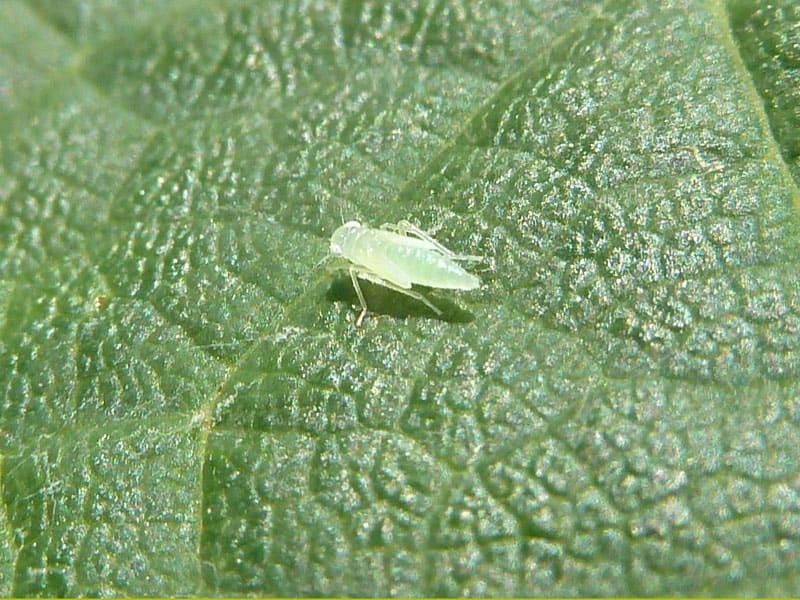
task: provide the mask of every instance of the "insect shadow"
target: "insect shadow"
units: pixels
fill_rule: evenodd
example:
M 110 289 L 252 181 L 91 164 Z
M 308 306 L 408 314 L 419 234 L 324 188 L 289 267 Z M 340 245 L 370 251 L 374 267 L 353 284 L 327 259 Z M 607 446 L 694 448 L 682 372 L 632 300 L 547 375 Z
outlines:
M 439 315 L 419 301 L 368 281 L 361 280 L 360 284 L 363 292 L 368 301 L 370 312 L 387 315 L 398 318 L 403 318 L 411 316 L 435 319 L 452 323 L 469 323 L 475 320 L 475 314 L 463 309 L 451 300 L 431 295 L 427 288 L 415 285 L 415 289 L 424 289 L 428 298 L 443 312 Z M 342 302 L 358 305 L 359 301 L 349 276 L 342 276 L 336 275 L 333 280 L 326 294 L 326 299 L 333 302 Z

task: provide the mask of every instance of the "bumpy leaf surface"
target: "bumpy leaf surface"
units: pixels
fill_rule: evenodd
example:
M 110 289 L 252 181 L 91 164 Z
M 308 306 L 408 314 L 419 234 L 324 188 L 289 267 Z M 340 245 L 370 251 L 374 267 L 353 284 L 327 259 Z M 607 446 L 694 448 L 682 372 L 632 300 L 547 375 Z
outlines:
M 537 595 L 798 594 L 800 579 L 800 281 L 798 273 L 800 182 L 800 10 L 793 0 L 640 2 L 401 0 L 216 1 L 8 0 L 0 4 L 0 529 L 0 593 L 7 595 Z M 374 312 L 357 329 L 355 296 L 346 276 L 329 274 L 319 263 L 342 215 L 376 225 L 408 217 L 460 252 L 485 255 L 479 292 L 431 294 L 444 316 L 374 285 L 363 286 Z

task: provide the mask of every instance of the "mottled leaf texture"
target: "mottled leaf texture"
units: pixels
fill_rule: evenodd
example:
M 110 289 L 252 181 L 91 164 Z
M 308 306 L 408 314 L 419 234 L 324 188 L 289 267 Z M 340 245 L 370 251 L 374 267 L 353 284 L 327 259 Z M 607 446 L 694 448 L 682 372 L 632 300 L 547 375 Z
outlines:
M 0 13 L 0 595 L 201 595 L 519 596 L 540 595 L 796 595 L 800 590 L 800 282 L 799 272 L 800 14 L 797 2 L 714 1 L 310 0 L 276 1 L 4 0 Z M 375 224 L 411 218 L 457 251 L 483 255 L 480 291 L 431 294 L 443 317 L 388 290 L 364 284 L 373 312 L 358 329 L 356 299 L 347 277 L 324 268 L 328 237 L 344 216 Z

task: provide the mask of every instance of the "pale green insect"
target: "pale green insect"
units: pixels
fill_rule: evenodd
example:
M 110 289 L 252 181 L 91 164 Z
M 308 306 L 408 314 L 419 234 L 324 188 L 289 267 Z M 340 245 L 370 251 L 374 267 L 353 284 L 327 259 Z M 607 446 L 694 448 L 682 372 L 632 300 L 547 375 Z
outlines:
M 402 220 L 395 225 L 385 224 L 379 229 L 371 228 L 356 221 L 347 222 L 335 230 L 330 241 L 331 256 L 349 261 L 348 269 L 362 309 L 355 325 L 360 326 L 369 309 L 357 280 L 362 279 L 388 288 L 422 302 L 438 315 L 443 313 L 423 295 L 411 289 L 413 284 L 442 289 L 473 290 L 480 286 L 479 278 L 463 269 L 457 261 L 481 261 L 482 257 L 455 254 L 412 223 Z

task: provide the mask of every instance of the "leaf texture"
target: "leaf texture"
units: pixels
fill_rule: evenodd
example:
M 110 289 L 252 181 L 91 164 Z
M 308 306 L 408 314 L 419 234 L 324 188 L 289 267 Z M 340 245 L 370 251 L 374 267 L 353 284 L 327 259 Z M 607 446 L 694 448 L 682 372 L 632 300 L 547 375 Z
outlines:
M 138 595 L 359 595 L 364 596 L 791 595 L 797 592 L 800 543 L 800 284 L 798 277 L 798 12 L 793 3 L 717 2 L 296 1 L 143 2 L 8 0 L 1 9 L 0 63 L 0 594 L 17 596 Z M 346 278 L 319 266 L 342 215 L 374 225 L 410 218 L 459 251 L 484 255 L 481 290 L 463 295 L 431 294 L 444 317 L 380 287 L 364 285 L 373 313 L 356 329 L 356 298 Z

